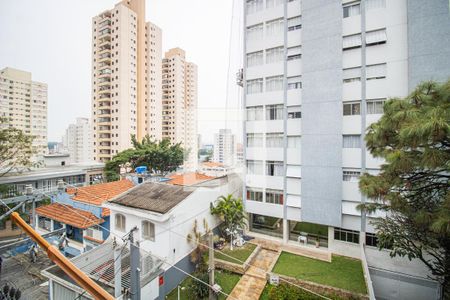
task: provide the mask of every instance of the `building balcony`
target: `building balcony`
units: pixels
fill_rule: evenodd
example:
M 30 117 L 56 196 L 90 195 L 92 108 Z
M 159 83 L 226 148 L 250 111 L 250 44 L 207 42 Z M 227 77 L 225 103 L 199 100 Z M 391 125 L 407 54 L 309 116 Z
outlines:
M 109 116 L 111 113 L 110 109 L 99 109 L 98 112 L 98 116 L 101 117 L 105 116 Z
M 104 126 L 99 126 L 98 132 L 101 134 L 102 133 L 108 133 L 109 135 L 111 128 L 110 130 L 110 126 L 106 125 L 102 125 Z

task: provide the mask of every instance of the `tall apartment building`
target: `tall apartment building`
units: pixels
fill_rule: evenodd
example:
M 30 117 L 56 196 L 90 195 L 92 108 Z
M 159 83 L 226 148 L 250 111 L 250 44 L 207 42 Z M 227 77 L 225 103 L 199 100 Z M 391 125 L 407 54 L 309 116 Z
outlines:
M 230 129 L 220 129 L 219 132 L 214 135 L 214 140 L 213 161 L 216 162 L 221 163 L 227 166 L 233 166 L 236 161 L 236 148 L 237 148 L 235 136 Z
M 92 25 L 93 34 L 92 63 L 92 110 L 93 146 L 94 160 L 99 161 L 106 161 L 119 152 L 131 147 L 131 135 L 135 135 L 140 140 L 147 134 L 154 139 L 161 140 L 161 58 L 162 54 L 161 45 L 161 29 L 150 22 L 145 22 L 145 0 L 124 0 L 115 5 L 113 9 L 105 11 L 93 18 Z
M 244 126 L 246 170 L 245 207 L 249 215 L 250 231 L 280 238 L 282 242 L 298 244 L 300 240 L 314 244 L 318 235 L 321 248 L 334 253 L 360 258 L 367 256 L 376 296 L 385 299 L 436 299 L 439 293 L 436 283 L 425 278 L 428 272 L 421 262 L 389 257 L 388 251 L 377 251 L 375 230 L 370 221 L 380 214 L 364 216 L 357 208 L 358 204 L 372 200 L 362 197 L 358 188 L 358 179 L 361 173 L 367 172 L 375 174 L 380 170 L 381 161 L 371 156 L 364 144 L 365 128 L 382 117 L 384 100 L 391 97 L 405 97 L 421 80 L 446 80 L 450 74 L 450 29 L 449 4 L 447 0 L 426 1 L 410 0 L 246 0 L 244 4 L 244 102 L 247 118 Z M 313 223 L 320 232 L 306 233 L 309 223 Z M 361 250 L 361 244 L 365 245 L 365 255 Z
M 9 119 L 9 124 L 14 127 L 21 130 L 26 134 L 34 136 L 33 145 L 37 155 L 44 155 L 47 151 L 47 84 L 38 82 L 32 81 L 32 73 L 7 67 L 0 71 L 0 116 L 5 117 Z
M 189 151 L 185 158 L 184 167 L 187 170 L 195 170 L 197 167 L 197 153 L 198 151 L 197 138 L 197 67 L 194 63 L 186 62 L 185 51 L 179 48 L 173 48 L 166 52 L 162 64 L 162 138 L 168 138 L 173 143 L 182 143 L 183 147 Z
M 77 118 L 75 124 L 70 124 L 66 130 L 66 132 L 63 138 L 63 146 L 69 153 L 71 162 L 78 163 L 84 163 L 93 161 L 92 156 L 92 140 L 91 125 L 88 118 Z

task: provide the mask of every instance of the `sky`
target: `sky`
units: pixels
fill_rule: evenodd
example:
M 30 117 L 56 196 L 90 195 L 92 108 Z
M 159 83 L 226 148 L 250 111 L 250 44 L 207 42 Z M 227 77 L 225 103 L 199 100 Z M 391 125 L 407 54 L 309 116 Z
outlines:
M 11 67 L 31 72 L 33 80 L 48 83 L 48 141 L 59 141 L 68 125 L 75 122 L 76 117 L 90 117 L 91 97 L 91 27 L 92 17 L 107 9 L 111 9 L 120 0 L 18 0 L 10 1 L 2 0 L 0 4 L 0 69 Z M 163 31 L 163 52 L 174 47 L 182 47 L 186 52 L 187 60 L 198 64 L 198 129 L 204 143 L 213 142 L 213 134 L 220 128 L 230 128 L 237 133 L 241 131 L 239 103 L 239 89 L 235 84 L 235 74 L 240 66 L 240 17 L 238 13 L 241 0 L 146 0 L 146 19 L 158 25 Z

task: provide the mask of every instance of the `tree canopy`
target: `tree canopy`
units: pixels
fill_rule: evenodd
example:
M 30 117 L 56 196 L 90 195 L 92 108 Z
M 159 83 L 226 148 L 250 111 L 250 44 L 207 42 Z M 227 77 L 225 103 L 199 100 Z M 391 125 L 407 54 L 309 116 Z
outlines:
M 164 176 L 168 173 L 176 170 L 179 166 L 183 164 L 185 153 L 180 143 L 175 144 L 171 144 L 169 139 L 164 139 L 161 141 L 152 141 L 148 135 L 140 142 L 136 140 L 135 136 L 132 136 L 132 140 L 133 148 L 125 150 L 119 153 L 106 163 L 105 168 L 105 174 L 108 181 L 117 180 L 119 177 L 121 167 L 127 167 L 134 168 L 138 166 L 145 166 L 153 173 Z
M 431 271 L 433 275 L 444 287 L 444 298 L 450 299 L 450 119 L 450 80 L 445 83 L 425 82 L 418 86 L 410 95 L 403 99 L 391 99 L 384 104 L 384 114 L 379 121 L 369 126 L 366 137 L 367 146 L 374 157 L 383 158 L 385 161 L 378 175 L 365 174 L 361 176 L 359 185 L 361 190 L 369 199 L 368 204 L 359 206 L 369 213 L 378 210 L 386 213 L 386 217 L 377 219 L 373 222 L 377 231 L 379 248 L 389 248 L 391 256 L 403 256 L 420 259 Z
M 25 134 L 22 130 L 9 126 L 7 119 L 3 118 L 0 118 L 0 177 L 4 176 L 10 172 L 19 169 L 30 168 L 33 164 L 31 157 L 35 152 L 32 146 L 33 136 Z
M 231 193 L 226 196 L 220 196 L 217 201 L 215 205 L 211 204 L 210 210 L 212 215 L 216 215 L 222 220 L 225 227 L 232 231 L 239 229 L 243 229 L 246 225 L 245 223 L 246 217 L 242 200 L 239 198 L 235 198 Z

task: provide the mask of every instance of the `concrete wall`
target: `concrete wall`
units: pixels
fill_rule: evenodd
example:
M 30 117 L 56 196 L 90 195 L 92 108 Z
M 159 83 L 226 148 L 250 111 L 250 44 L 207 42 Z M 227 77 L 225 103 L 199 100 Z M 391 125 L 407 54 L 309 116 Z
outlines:
M 324 0 L 303 0 L 302 5 L 302 60 L 303 64 L 302 117 L 302 135 L 301 144 L 302 178 L 301 182 L 302 198 L 302 204 L 301 216 L 303 221 L 340 227 L 341 221 L 342 177 L 342 34 L 342 5 L 340 1 Z

